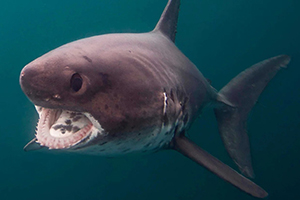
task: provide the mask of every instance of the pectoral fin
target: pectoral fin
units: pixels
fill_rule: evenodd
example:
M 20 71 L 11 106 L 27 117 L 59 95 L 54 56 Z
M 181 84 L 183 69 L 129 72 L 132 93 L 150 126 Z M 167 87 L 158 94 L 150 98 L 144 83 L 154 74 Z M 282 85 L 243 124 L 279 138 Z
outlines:
M 38 150 L 44 147 L 42 146 L 41 146 L 37 143 L 36 142 L 36 138 L 33 139 L 25 145 L 24 149 L 23 147 L 24 151 L 28 152 L 26 151 L 29 151 Z
M 245 192 L 255 197 L 263 198 L 269 195 L 265 190 L 237 172 L 227 165 L 223 163 L 219 160 L 205 151 L 185 137 L 184 135 L 174 137 L 173 142 L 173 148 L 187 157 L 206 168 L 221 178 L 227 181 L 236 187 Z

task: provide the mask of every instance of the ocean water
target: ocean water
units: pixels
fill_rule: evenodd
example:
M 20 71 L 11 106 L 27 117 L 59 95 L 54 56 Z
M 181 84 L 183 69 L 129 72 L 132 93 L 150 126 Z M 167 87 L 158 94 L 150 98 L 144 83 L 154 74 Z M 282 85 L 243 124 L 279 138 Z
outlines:
M 21 69 L 32 60 L 53 49 L 70 41 L 99 34 L 119 32 L 145 32 L 153 29 L 167 1 L 163 0 L 117 0 L 61 1 L 54 0 L 50 1 L 5 1 L 0 4 L 0 71 L 1 75 L 0 122 L 0 200 L 28 199 L 32 200 L 69 199 L 77 200 L 138 199 L 150 200 L 155 199 L 176 199 L 180 200 L 191 199 L 254 199 L 178 153 L 174 151 L 163 151 L 144 156 L 135 155 L 113 158 L 65 153 L 41 152 L 24 152 L 22 148 L 33 137 L 36 125 L 37 115 L 33 106 L 21 91 L 18 80 Z M 268 199 L 300 199 L 299 189 L 300 181 L 300 134 L 299 130 L 300 126 L 300 47 L 300 1 L 294 0 L 182 0 L 176 42 L 177 46 L 192 60 L 206 77 L 212 81 L 212 85 L 219 89 L 242 70 L 264 59 L 281 54 L 292 55 L 292 61 L 286 70 L 281 70 L 262 95 L 250 116 L 248 124 L 252 151 L 253 163 L 256 176 L 254 181 L 270 193 Z M 189 132 L 190 138 L 209 152 L 232 167 L 236 168 L 225 151 L 217 130 L 217 125 L 212 110 L 208 109 L 195 122 Z

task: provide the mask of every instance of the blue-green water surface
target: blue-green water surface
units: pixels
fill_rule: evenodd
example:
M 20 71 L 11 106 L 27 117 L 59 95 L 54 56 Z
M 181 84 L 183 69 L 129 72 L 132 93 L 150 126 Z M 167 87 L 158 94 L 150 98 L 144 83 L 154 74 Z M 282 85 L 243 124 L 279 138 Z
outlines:
M 192 199 L 255 199 L 225 182 L 198 165 L 174 151 L 162 151 L 154 154 L 143 156 L 138 155 L 112 158 L 64 153 L 38 152 L 25 152 L 21 149 L 34 135 L 37 117 L 34 107 L 21 91 L 18 80 L 21 69 L 32 60 L 61 45 L 74 40 L 99 34 L 118 32 L 145 32 L 153 29 L 166 3 L 166 0 L 119 0 L 57 1 L 10 1 L 4 0 L 0 7 L 0 63 L 1 83 L 0 114 L 0 200 L 53 200 L 63 200 L 67 199 L 78 200 L 142 199 L 146 200 L 161 199 L 187 200 Z M 300 130 L 300 79 L 300 0 L 182 0 L 176 42 L 177 46 L 192 60 L 207 78 L 211 80 L 213 86 L 219 89 L 242 70 L 264 59 L 281 54 L 292 55 L 292 60 L 288 68 L 281 71 L 266 89 L 250 116 L 248 127 L 251 143 L 254 169 L 256 174 L 254 181 L 268 191 L 270 200 L 300 199 Z M 235 168 L 224 148 L 218 133 L 217 126 L 212 110 L 208 108 L 193 125 L 188 135 L 198 144 L 224 162 Z

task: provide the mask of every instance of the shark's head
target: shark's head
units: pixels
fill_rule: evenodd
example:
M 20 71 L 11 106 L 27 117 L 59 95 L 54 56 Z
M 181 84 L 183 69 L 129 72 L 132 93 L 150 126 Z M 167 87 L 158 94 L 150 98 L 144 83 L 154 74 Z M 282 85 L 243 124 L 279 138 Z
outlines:
M 85 142 L 89 142 L 92 138 L 105 136 L 106 132 L 98 121 L 99 117 L 109 105 L 99 103 L 99 96 L 104 100 L 107 96 L 107 92 L 111 87 L 108 75 L 104 73 L 105 69 L 100 70 L 94 66 L 93 60 L 86 56 L 84 51 L 79 49 L 74 50 L 74 47 L 67 45 L 50 52 L 35 60 L 24 67 L 20 76 L 20 83 L 23 91 L 36 107 L 40 118 L 38 123 L 36 136 L 37 142 L 52 149 L 60 149 L 69 148 Z M 98 102 L 94 103 L 97 98 Z
M 162 127 L 165 98 L 164 91 L 158 78 L 151 70 L 144 67 L 148 64 L 147 58 L 143 58 L 142 55 L 151 55 L 151 53 L 141 53 L 141 43 L 149 41 L 149 37 L 141 35 L 112 34 L 94 37 L 76 41 L 58 48 L 36 59 L 24 67 L 20 75 L 20 85 L 26 95 L 36 107 L 40 117 L 37 128 L 36 142 L 51 149 L 81 149 L 97 144 L 124 144 L 124 148 L 119 146 L 117 151 L 126 149 L 126 141 L 134 142 L 130 146 L 139 150 L 146 146 L 152 147 L 149 143 L 157 146 L 160 139 L 153 139 Z M 131 38 L 139 42 L 130 42 Z
M 36 138 L 33 142 L 52 149 L 84 149 L 97 146 L 98 151 L 105 151 L 110 148 L 109 152 L 117 153 L 121 151 L 127 152 L 151 150 L 164 146 L 171 141 L 174 130 L 176 126 L 181 109 L 183 96 L 174 85 L 178 80 L 174 76 L 176 69 L 167 71 L 165 67 L 178 65 L 176 59 L 187 62 L 187 58 L 176 48 L 174 44 L 179 6 L 179 1 L 169 1 L 158 23 L 152 32 L 139 34 L 109 34 L 87 38 L 66 44 L 36 59 L 24 67 L 20 75 L 20 85 L 25 94 L 36 107 L 40 117 L 37 128 Z

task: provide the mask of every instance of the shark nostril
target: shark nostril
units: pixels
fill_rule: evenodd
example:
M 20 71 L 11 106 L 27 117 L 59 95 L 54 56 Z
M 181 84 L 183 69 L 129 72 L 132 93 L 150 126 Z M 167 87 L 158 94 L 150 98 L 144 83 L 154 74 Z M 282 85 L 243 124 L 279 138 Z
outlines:
M 23 78 L 25 74 L 23 70 L 20 75 L 21 78 Z
M 27 85 L 34 80 L 31 79 L 39 73 L 34 69 L 33 69 L 27 65 L 27 66 L 24 67 L 20 74 L 20 82 L 22 86 L 26 86 Z

